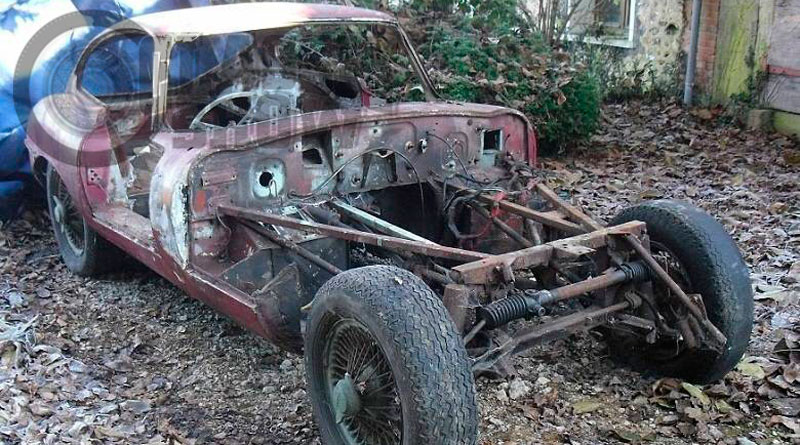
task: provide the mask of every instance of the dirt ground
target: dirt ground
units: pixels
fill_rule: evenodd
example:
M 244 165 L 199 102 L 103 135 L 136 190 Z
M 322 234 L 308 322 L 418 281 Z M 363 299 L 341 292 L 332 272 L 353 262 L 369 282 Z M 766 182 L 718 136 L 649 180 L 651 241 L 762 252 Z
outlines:
M 599 336 L 587 334 L 533 350 L 516 362 L 520 377 L 509 381 L 480 380 L 481 444 L 548 443 L 692 443 L 761 444 L 800 443 L 800 183 L 800 150 L 794 142 L 779 136 L 755 134 L 722 124 L 711 110 L 690 114 L 671 104 L 633 104 L 606 106 L 603 131 L 571 156 L 545 159 L 545 166 L 556 173 L 554 180 L 590 213 L 607 220 L 626 206 L 644 199 L 674 198 L 692 201 L 718 217 L 739 243 L 751 268 L 756 298 L 756 325 L 747 357 L 722 383 L 701 387 L 643 375 L 618 367 L 609 359 Z M 128 443 L 319 444 L 306 392 L 301 357 L 283 353 L 183 294 L 158 276 L 139 267 L 97 279 L 82 279 L 69 273 L 60 260 L 44 213 L 34 210 L 0 231 L 0 443 Z

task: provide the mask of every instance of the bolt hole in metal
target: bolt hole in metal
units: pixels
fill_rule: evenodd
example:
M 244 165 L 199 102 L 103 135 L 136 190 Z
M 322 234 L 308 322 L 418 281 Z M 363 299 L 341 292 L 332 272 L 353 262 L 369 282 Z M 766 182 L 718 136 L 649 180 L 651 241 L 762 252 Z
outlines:
M 266 171 L 261 173 L 259 176 L 259 183 L 262 187 L 269 188 L 272 184 L 273 179 L 274 181 L 274 175 L 270 172 Z
M 80 256 L 83 252 L 85 248 L 85 229 L 83 219 L 73 201 L 61 178 L 55 175 L 56 185 L 52 198 L 53 204 L 53 218 L 59 230 L 63 233 L 67 243 L 76 256 Z
M 254 195 L 258 198 L 276 198 L 282 193 L 286 182 L 286 174 L 284 164 L 278 160 L 268 160 L 263 163 L 255 166 L 251 178 Z
M 365 326 L 356 320 L 348 319 L 340 319 L 334 325 L 331 331 L 325 354 L 325 375 L 331 409 L 335 420 L 345 443 L 361 445 L 371 444 L 390 445 L 402 443 L 402 409 L 397 384 L 385 354 L 373 336 Z

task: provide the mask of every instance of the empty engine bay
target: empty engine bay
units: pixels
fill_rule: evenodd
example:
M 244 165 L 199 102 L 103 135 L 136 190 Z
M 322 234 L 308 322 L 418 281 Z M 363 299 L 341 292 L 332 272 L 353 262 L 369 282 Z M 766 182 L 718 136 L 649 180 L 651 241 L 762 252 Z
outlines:
M 445 238 L 447 220 L 441 216 L 441 200 L 429 184 L 443 179 L 461 183 L 466 181 L 488 185 L 508 176 L 507 163 L 526 159 L 528 138 L 526 121 L 512 114 L 484 117 L 440 115 L 436 105 L 429 105 L 427 111 L 433 116 L 358 122 L 300 134 L 268 143 L 252 149 L 220 151 L 206 157 L 194 167 L 190 176 L 192 260 L 246 293 L 262 287 L 279 274 L 285 265 L 263 250 L 270 250 L 262 242 L 243 246 L 231 240 L 251 239 L 241 234 L 246 228 L 227 228 L 217 217 L 215 208 L 220 205 L 232 205 L 315 221 L 332 217 L 319 213 L 312 215 L 313 209 L 331 202 L 342 202 L 375 215 L 434 242 L 455 242 Z M 351 260 L 347 242 L 284 229 L 281 234 L 328 258 L 338 267 L 347 269 Z M 308 275 L 309 288 L 302 291 L 309 300 L 316 290 L 318 268 L 297 271 Z M 241 270 L 268 270 L 260 276 L 242 275 Z

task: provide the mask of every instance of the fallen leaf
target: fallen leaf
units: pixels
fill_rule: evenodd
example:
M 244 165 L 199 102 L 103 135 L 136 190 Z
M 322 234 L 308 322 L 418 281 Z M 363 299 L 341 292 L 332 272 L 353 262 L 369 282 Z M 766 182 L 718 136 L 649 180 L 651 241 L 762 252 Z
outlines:
M 757 391 L 758 395 L 764 398 L 769 399 L 774 399 L 784 397 L 785 395 L 783 392 L 776 388 L 770 383 L 764 383 L 758 387 Z
M 785 381 L 791 384 L 795 384 L 800 381 L 800 364 L 794 363 L 784 367 L 783 374 Z
M 705 394 L 701 388 L 690 383 L 684 382 L 681 384 L 682 388 L 694 398 L 701 402 L 704 405 L 709 405 L 711 402 L 710 398 Z
M 786 381 L 783 375 L 776 375 L 768 378 L 767 380 L 772 384 L 781 389 L 785 391 L 791 387 L 790 383 Z
M 36 294 L 39 298 L 43 299 L 47 299 L 51 297 L 51 292 L 46 288 L 42 287 L 38 287 L 36 290 Z
M 755 363 L 742 361 L 735 367 L 739 372 L 756 380 L 760 380 L 764 379 L 766 375 L 763 368 L 759 364 Z
M 793 263 L 788 272 L 783 276 L 781 280 L 786 283 L 791 283 L 791 284 L 800 282 L 800 261 Z
M 577 402 L 573 403 L 572 407 L 573 409 L 573 413 L 577 415 L 594 412 L 598 410 L 603 407 L 603 403 L 593 400 L 582 400 Z
M 715 401 L 714 404 L 717 410 L 718 411 L 723 414 L 727 414 L 733 411 L 733 407 L 732 407 L 725 401 L 720 399 Z
M 557 102 L 559 106 L 561 106 L 567 101 L 567 97 L 566 96 L 562 91 L 558 91 L 557 98 Z
M 754 301 L 760 301 L 771 300 L 779 303 L 783 302 L 788 295 L 788 291 L 783 289 L 760 293 L 756 293 L 754 296 Z
M 121 431 L 111 428 L 100 425 L 96 427 L 95 426 L 95 430 L 99 435 L 119 439 L 127 438 L 127 434 Z
M 775 202 L 771 204 L 770 204 L 768 209 L 770 213 L 775 214 L 781 214 L 785 212 L 788 208 L 788 204 L 781 202 Z
M 774 409 L 779 412 L 779 414 L 790 417 L 797 417 L 800 413 L 800 398 L 777 398 L 769 401 L 769 405 Z
M 624 442 L 629 443 L 638 443 L 642 441 L 642 437 L 634 431 L 617 427 L 612 430 L 615 436 Z
M 130 411 L 136 414 L 142 414 L 151 410 L 151 406 L 148 401 L 138 400 L 130 400 L 123 402 L 120 406 L 120 408 L 125 411 Z
M 786 163 L 790 165 L 795 166 L 800 165 L 800 151 L 786 151 L 783 153 L 783 157 Z
M 691 114 L 700 119 L 705 120 L 710 120 L 714 118 L 714 116 L 711 110 L 707 109 L 696 109 L 691 111 Z
M 707 413 L 701 408 L 690 407 L 685 410 L 684 414 L 688 417 L 698 422 L 707 422 L 711 419 L 708 413 Z
M 776 415 L 769 418 L 767 425 L 770 426 L 781 425 L 789 429 L 794 434 L 800 434 L 800 423 L 795 419 L 790 418 L 786 416 Z

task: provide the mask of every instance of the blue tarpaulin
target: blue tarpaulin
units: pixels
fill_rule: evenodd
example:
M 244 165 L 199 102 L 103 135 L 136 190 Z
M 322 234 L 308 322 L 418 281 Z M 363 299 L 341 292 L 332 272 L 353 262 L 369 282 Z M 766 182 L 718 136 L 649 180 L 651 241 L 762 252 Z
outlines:
M 31 185 L 31 172 L 24 143 L 25 127 L 29 111 L 36 102 L 48 95 L 62 92 L 82 50 L 102 28 L 88 28 L 78 29 L 55 40 L 51 48 L 41 54 L 33 71 L 27 76 L 15 75 L 20 57 L 24 52 L 26 43 L 60 16 L 77 12 L 87 14 L 93 11 L 106 11 L 124 17 L 165 10 L 207 5 L 209 0 L 148 0 L 135 2 L 131 0 L 26 0 L 6 1 L 0 0 L 0 38 L 4 43 L 4 49 L 0 54 L 0 220 L 8 220 L 19 214 L 21 208 L 26 187 Z M 110 80 L 114 87 L 119 88 L 120 76 L 116 76 L 111 69 L 98 69 L 94 83 L 98 89 L 107 88 Z M 145 85 L 149 79 L 127 76 L 124 81 Z M 141 55 L 140 48 L 117 48 L 123 52 L 129 50 Z M 138 85 L 129 85 L 128 91 L 135 91 Z M 143 69 L 138 73 L 145 77 L 150 74 Z M 191 77 L 192 68 L 188 74 L 182 66 L 182 72 Z M 18 88 L 24 82 L 27 88 Z

